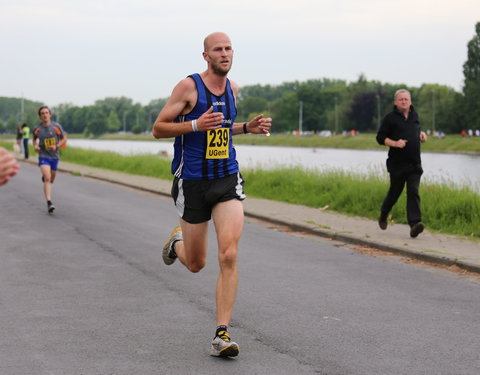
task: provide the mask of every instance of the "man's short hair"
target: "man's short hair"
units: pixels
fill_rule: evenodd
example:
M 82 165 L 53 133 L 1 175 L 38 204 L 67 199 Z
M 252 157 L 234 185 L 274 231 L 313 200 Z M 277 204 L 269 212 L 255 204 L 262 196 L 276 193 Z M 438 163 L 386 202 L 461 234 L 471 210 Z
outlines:
M 411 93 L 406 89 L 399 89 L 395 92 L 394 96 L 394 100 L 396 100 L 397 95 L 401 93 L 407 93 L 411 99 Z
M 51 111 L 49 107 L 47 106 L 41 106 L 38 110 L 38 114 L 40 117 L 40 112 L 44 109 L 48 109 L 48 110 L 51 115 Z

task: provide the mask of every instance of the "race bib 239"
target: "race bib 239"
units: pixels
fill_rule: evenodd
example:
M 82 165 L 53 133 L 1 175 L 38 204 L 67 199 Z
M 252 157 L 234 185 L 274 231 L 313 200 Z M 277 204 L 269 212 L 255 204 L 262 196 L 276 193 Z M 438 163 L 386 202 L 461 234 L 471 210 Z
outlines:
M 229 157 L 229 152 L 230 128 L 219 128 L 217 129 L 209 130 L 207 133 L 207 140 L 206 159 L 225 159 Z

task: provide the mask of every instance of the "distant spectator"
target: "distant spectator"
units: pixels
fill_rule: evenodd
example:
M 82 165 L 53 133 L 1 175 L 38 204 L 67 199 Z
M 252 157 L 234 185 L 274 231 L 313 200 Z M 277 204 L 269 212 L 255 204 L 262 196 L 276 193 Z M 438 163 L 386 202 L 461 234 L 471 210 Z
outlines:
M 16 139 L 16 143 L 14 149 L 15 152 L 20 153 L 22 152 L 22 137 L 23 139 L 22 125 L 19 125 L 17 128 Z
M 464 137 L 467 135 L 466 131 L 464 130 L 461 131 L 461 136 Z
M 471 136 L 473 136 L 473 130 L 471 129 L 468 130 L 468 135 Z
M 476 129 L 475 132 L 475 136 L 479 137 L 480 135 L 480 129 Z
M 433 137 L 436 138 L 440 138 L 440 139 L 445 137 L 445 133 L 441 130 L 435 132 L 434 133 Z
M 26 123 L 23 123 L 21 126 L 22 131 L 23 143 L 23 148 L 25 159 L 28 159 L 29 157 L 29 149 L 28 145 L 30 136 L 30 129 Z

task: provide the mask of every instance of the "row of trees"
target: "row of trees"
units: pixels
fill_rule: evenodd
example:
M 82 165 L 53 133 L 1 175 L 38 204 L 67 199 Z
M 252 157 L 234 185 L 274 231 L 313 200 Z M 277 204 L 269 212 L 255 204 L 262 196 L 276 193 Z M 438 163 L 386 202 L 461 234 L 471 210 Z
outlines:
M 441 85 L 423 85 L 419 88 L 411 87 L 401 84 L 385 84 L 375 81 L 368 81 L 362 74 L 356 82 L 350 83 L 339 80 L 312 80 L 305 82 L 288 83 L 275 87 L 250 86 L 242 89 L 239 107 L 239 116 L 244 120 L 259 112 L 271 115 L 274 119 L 274 124 L 276 131 L 289 131 L 298 129 L 300 123 L 303 130 L 315 131 L 328 130 L 338 133 L 344 130 L 354 129 L 361 132 L 376 131 L 383 116 L 393 108 L 393 98 L 395 91 L 399 88 L 406 88 L 411 91 L 416 109 L 421 115 L 423 127 L 446 132 L 458 132 L 461 126 L 455 120 L 455 104 L 462 99 L 462 95 L 451 88 Z M 264 98 L 270 96 L 270 100 Z
M 458 132 L 464 127 L 457 121 L 456 108 L 465 97 L 448 86 L 436 85 L 424 85 L 418 88 L 404 85 L 383 84 L 375 81 L 368 81 L 363 75 L 356 82 L 348 83 L 346 81 L 326 79 L 287 83 L 278 86 L 262 85 L 247 86 L 242 89 L 239 96 L 237 121 L 245 121 L 260 113 L 274 118 L 274 128 L 276 132 L 284 132 L 298 129 L 300 115 L 302 130 L 311 131 L 331 130 L 336 133 L 352 129 L 363 132 L 376 130 L 382 117 L 391 110 L 394 92 L 400 87 L 406 87 L 411 91 L 416 109 L 420 113 L 423 129 L 442 130 L 446 132 Z M 94 105 L 80 107 L 69 104 L 63 104 L 52 108 L 53 119 L 61 123 L 67 132 L 94 136 L 122 131 L 138 133 L 150 130 L 156 117 L 168 99 L 159 99 L 151 102 L 146 106 L 133 103 L 132 99 L 120 97 L 97 100 Z M 37 110 L 41 103 L 24 100 L 24 121 L 20 109 L 22 100 L 13 98 L 0 98 L 0 131 L 14 132 L 19 123 L 25 121 L 30 125 L 38 123 Z M 8 119 L 2 121 L 5 113 Z
M 463 92 L 458 92 L 447 86 L 435 84 L 425 84 L 419 87 L 409 87 L 403 84 L 392 84 L 369 80 L 362 74 L 355 83 L 342 80 L 322 79 L 309 80 L 305 82 L 288 82 L 277 86 L 267 85 L 255 85 L 242 87 L 237 104 L 238 110 L 237 121 L 245 121 L 260 113 L 274 118 L 274 131 L 281 132 L 298 130 L 300 123 L 303 131 L 313 131 L 330 130 L 336 133 L 352 129 L 363 132 L 374 131 L 378 128 L 382 117 L 392 109 L 394 92 L 399 88 L 407 88 L 412 94 L 412 98 L 417 111 L 420 115 L 423 129 L 441 130 L 447 133 L 458 133 L 463 129 L 480 129 L 480 21 L 476 26 L 476 34 L 468 44 L 468 57 L 463 67 L 465 78 Z M 166 98 L 154 100 L 144 106 L 125 97 L 99 99 L 93 105 L 80 107 L 69 104 L 61 104 L 53 109 L 54 119 L 62 124 L 67 132 L 96 136 L 104 133 L 123 131 L 138 133 L 150 130 L 156 117 L 167 101 Z M 38 122 L 36 111 L 42 103 L 13 98 L 0 98 L 0 132 L 4 131 L 13 132 L 20 122 L 26 121 L 30 126 Z
M 66 103 L 51 108 L 53 120 L 61 123 L 65 130 L 70 133 L 98 136 L 105 133 L 113 133 L 121 131 L 139 133 L 150 130 L 156 117 L 168 99 L 159 99 L 151 101 L 147 106 L 133 103 L 132 99 L 124 97 L 112 97 L 95 101 L 94 105 L 81 107 Z M 40 123 L 37 113 L 38 109 L 44 103 L 16 98 L 0 97 L 0 132 L 14 133 L 20 123 L 25 122 L 31 126 Z

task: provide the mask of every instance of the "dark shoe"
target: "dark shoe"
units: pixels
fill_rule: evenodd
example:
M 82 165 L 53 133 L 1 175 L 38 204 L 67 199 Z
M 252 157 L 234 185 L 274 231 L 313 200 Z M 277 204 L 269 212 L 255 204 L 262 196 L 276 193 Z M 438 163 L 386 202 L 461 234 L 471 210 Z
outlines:
M 378 221 L 379 226 L 382 230 L 386 230 L 388 225 L 388 214 L 385 214 L 381 213 L 379 218 Z
M 421 233 L 423 232 L 424 228 L 424 226 L 422 222 L 419 222 L 411 226 L 410 233 L 410 237 L 415 238 Z
M 49 214 L 52 214 L 55 209 L 55 208 L 52 202 L 48 201 L 47 203 L 48 211 Z

